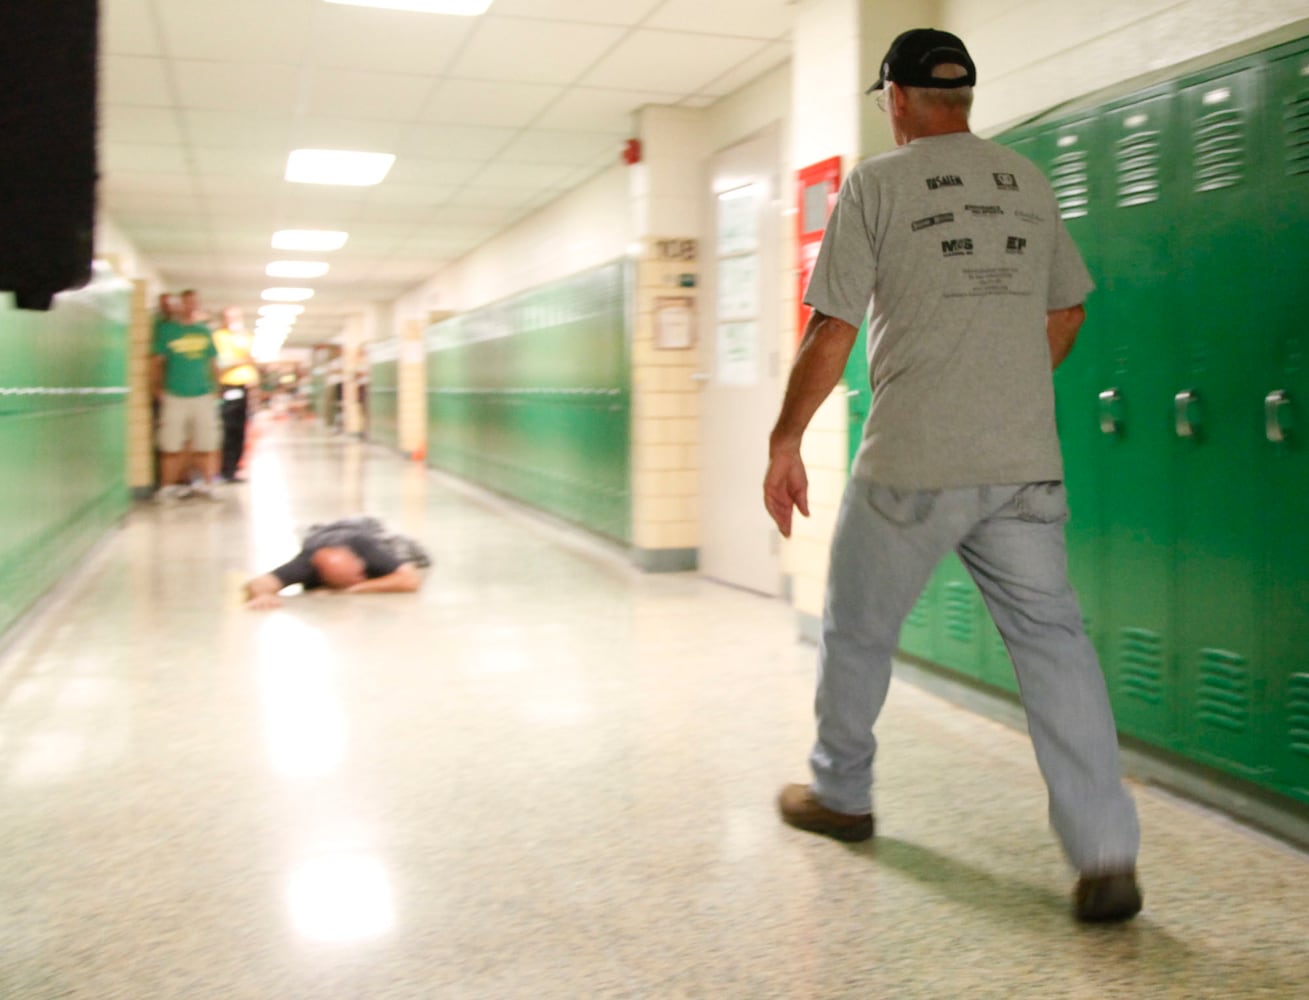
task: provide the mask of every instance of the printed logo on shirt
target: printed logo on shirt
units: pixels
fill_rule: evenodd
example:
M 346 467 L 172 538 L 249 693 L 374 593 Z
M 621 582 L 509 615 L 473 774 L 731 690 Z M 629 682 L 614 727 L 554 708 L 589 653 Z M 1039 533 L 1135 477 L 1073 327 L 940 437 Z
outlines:
M 926 228 L 955 221 L 953 213 L 942 213 L 930 217 L 917 220 L 912 223 L 912 231 L 916 232 Z
M 942 241 L 942 246 L 943 256 L 948 257 L 964 256 L 973 254 L 973 241 L 970 237 L 961 239 Z
M 998 216 L 1004 214 L 1004 211 L 999 205 L 965 205 L 965 209 L 975 216 Z
M 963 180 L 957 175 L 943 175 L 926 179 L 926 184 L 930 190 L 935 190 L 946 187 L 963 187 Z
M 1025 222 L 1035 224 L 1039 224 L 1044 222 L 1044 217 L 1036 213 L 1018 210 L 1013 213 L 1015 217 Z
M 1001 190 L 1015 191 L 1019 190 L 1019 188 L 1015 175 L 1008 173 L 994 173 L 993 175 L 997 188 Z
M 1027 243 L 1026 238 L 1010 236 L 1007 239 L 1006 253 L 1013 254 L 1024 254 Z

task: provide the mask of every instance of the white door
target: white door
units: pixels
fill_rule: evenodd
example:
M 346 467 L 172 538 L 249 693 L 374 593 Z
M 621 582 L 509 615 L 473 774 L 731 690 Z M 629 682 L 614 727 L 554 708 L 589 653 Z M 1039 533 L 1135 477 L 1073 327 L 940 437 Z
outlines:
M 770 595 L 781 594 L 780 540 L 762 504 L 762 483 L 766 468 L 768 435 L 780 407 L 783 382 L 779 367 L 782 268 L 779 231 L 784 192 L 779 184 L 780 130 L 774 125 L 746 141 L 718 153 L 711 161 L 707 238 L 701 252 L 705 285 L 701 311 L 704 331 L 700 343 L 702 389 L 702 522 L 700 568 L 703 574 L 729 584 Z

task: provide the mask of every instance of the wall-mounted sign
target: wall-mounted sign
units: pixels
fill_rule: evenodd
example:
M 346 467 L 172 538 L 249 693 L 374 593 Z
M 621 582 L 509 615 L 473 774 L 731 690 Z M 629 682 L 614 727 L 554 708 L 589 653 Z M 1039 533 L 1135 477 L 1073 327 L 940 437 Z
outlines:
M 654 346 L 658 349 L 686 349 L 694 345 L 694 300 L 689 297 L 657 297 L 654 302 Z

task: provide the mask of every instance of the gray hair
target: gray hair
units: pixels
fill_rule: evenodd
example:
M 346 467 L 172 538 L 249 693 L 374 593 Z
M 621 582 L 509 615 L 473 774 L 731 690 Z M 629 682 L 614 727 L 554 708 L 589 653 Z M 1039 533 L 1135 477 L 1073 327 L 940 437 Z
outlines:
M 959 111 L 966 115 L 971 111 L 974 95 L 974 88 L 969 86 L 954 88 L 925 88 L 919 87 L 905 88 L 917 96 L 920 102 L 931 107 L 948 110 Z M 933 68 L 932 78 L 947 80 L 960 79 L 969 73 L 964 66 L 956 64 L 944 64 Z

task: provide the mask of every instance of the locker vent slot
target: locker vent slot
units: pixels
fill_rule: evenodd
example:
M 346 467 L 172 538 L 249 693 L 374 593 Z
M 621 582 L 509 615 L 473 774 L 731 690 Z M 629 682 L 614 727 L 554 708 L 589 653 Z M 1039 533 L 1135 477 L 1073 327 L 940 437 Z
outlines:
M 1198 702 L 1198 718 L 1202 722 L 1234 732 L 1244 732 L 1249 728 L 1250 706 L 1250 681 L 1247 661 L 1237 654 L 1223 650 L 1207 648 L 1201 650 Z
M 1290 750 L 1309 759 L 1309 673 L 1293 674 L 1290 681 L 1287 712 L 1288 716 L 1288 739 Z
M 1158 633 L 1146 629 L 1129 628 L 1122 630 L 1119 645 L 1120 689 L 1121 695 L 1156 706 L 1163 702 L 1163 672 L 1162 639 Z
M 957 642 L 971 644 L 976 634 L 976 604 L 973 590 L 969 585 L 959 582 L 947 583 L 945 590 L 943 618 L 947 637 Z
M 924 592 L 906 617 L 905 624 L 911 627 L 920 629 L 926 627 L 930 620 L 931 597 L 929 593 Z
M 1195 192 L 1207 192 L 1235 186 L 1244 179 L 1246 163 L 1244 120 L 1237 109 L 1227 108 L 1204 115 L 1197 124 L 1194 157 L 1195 170 L 1194 187 Z
M 1143 131 L 1123 137 L 1116 144 L 1117 205 L 1123 208 L 1156 202 L 1160 196 L 1161 153 L 1160 135 L 1158 131 Z
M 995 662 L 1003 663 L 1008 661 L 1009 657 L 1003 638 L 998 631 L 992 631 L 991 655 Z
M 1286 152 L 1286 170 L 1288 175 L 1309 173 L 1309 92 L 1284 100 L 1284 129 Z
M 1074 150 L 1055 156 L 1051 172 L 1051 184 L 1056 196 L 1062 218 L 1066 219 L 1084 217 L 1089 213 L 1089 182 L 1088 153 L 1084 150 Z

